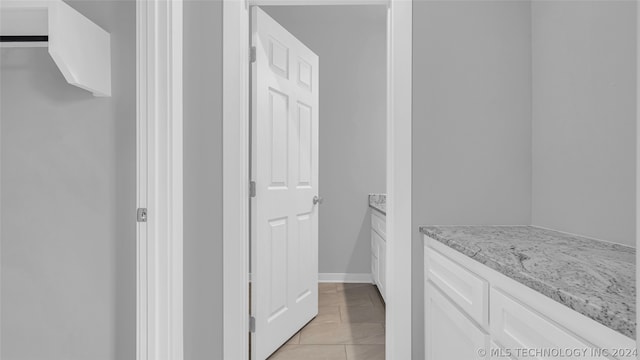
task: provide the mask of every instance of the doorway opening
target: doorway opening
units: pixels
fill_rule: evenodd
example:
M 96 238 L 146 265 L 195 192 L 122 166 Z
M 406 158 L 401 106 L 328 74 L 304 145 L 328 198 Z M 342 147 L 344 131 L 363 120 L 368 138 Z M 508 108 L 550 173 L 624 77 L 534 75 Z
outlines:
M 299 358 L 302 354 L 329 355 L 353 359 L 384 359 L 385 334 L 384 271 L 386 248 L 383 212 L 369 209 L 369 193 L 386 193 L 386 115 L 387 7 L 383 5 L 359 6 L 293 6 L 252 6 L 251 129 L 251 179 L 255 189 L 251 202 L 251 313 L 256 325 L 251 337 L 252 359 Z M 372 225 L 380 222 L 383 226 L 376 229 Z
M 290 2 L 292 1 L 266 0 L 252 2 L 251 5 L 267 6 L 300 5 L 310 6 L 321 5 L 385 5 L 387 30 L 386 39 L 386 149 L 386 191 L 388 196 L 386 225 L 387 241 L 387 265 L 384 273 L 387 280 L 385 318 L 385 359 L 405 359 L 411 356 L 411 130 L 411 1 L 401 0 L 351 0 Z M 249 359 L 249 331 L 253 324 L 258 328 L 258 321 L 252 322 L 249 316 L 249 264 L 250 196 L 252 188 L 249 163 L 250 145 L 250 78 L 249 74 L 251 54 L 250 35 L 250 8 L 248 3 L 240 1 L 224 2 L 223 55 L 224 59 L 223 146 L 224 226 L 223 230 L 224 286 L 224 358 L 235 359 Z M 282 64 L 282 58 L 276 58 L 273 65 Z M 280 312 L 281 308 L 272 309 L 271 316 Z

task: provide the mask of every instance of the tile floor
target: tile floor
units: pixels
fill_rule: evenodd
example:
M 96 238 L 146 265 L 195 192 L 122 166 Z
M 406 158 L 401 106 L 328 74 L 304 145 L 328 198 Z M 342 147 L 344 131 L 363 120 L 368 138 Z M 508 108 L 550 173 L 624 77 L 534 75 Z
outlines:
M 363 284 L 321 283 L 319 287 L 319 315 L 307 325 L 268 359 L 271 360 L 385 360 L 385 309 L 384 304 L 375 286 L 371 284 Z

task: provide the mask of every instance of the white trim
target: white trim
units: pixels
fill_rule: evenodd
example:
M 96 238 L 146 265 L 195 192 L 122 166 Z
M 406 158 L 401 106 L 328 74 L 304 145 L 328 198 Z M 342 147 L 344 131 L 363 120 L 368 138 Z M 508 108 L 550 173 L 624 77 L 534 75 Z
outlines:
M 387 270 L 385 287 L 386 301 L 386 360 L 411 359 L 412 353 L 412 233 L 412 205 L 411 201 L 412 183 L 412 29 L 412 1 L 402 0 L 392 0 L 389 8 L 388 33 L 387 146 L 387 210 L 386 214 L 387 252 L 386 256 Z
M 224 0 L 223 5 L 223 220 L 223 313 L 223 359 L 248 360 L 248 331 L 249 315 L 248 310 L 249 196 L 248 191 L 249 145 L 249 100 L 249 17 L 248 0 Z M 386 348 L 386 360 L 402 360 L 411 358 L 411 322 L 411 110 L 412 2 L 408 0 L 391 0 L 389 7 L 388 26 L 388 79 L 387 190 L 388 198 L 387 209 L 388 259 L 387 276 L 388 282 Z M 333 5 L 373 5 L 369 0 L 328 0 Z M 257 0 L 250 3 L 264 5 L 291 5 L 291 1 L 279 0 Z M 290 0 L 300 5 L 328 4 L 320 0 Z M 377 4 L 385 4 L 389 1 L 372 0 Z
M 249 11 L 244 0 L 224 0 L 223 5 L 223 331 L 223 359 L 249 359 L 249 294 L 248 290 L 249 272 L 249 79 Z
M 636 55 L 636 123 L 636 289 L 640 289 L 640 252 L 637 251 L 640 247 L 640 1 L 636 1 Z M 638 324 L 640 324 L 640 312 L 636 311 L 636 338 L 639 330 Z M 640 309 L 640 297 L 636 295 L 636 309 Z M 640 342 L 636 342 L 636 346 L 640 352 Z
M 183 190 L 182 75 L 182 0 L 167 1 L 159 0 L 137 0 L 137 206 L 148 208 L 148 221 L 137 224 L 137 360 L 183 360 Z
M 318 282 L 321 283 L 373 283 L 371 273 L 318 273 Z

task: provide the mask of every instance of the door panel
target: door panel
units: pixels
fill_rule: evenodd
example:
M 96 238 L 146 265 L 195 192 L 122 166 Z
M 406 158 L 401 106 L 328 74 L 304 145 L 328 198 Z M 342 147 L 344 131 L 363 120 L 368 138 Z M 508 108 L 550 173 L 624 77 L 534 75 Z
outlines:
M 271 149 L 270 160 L 271 180 L 270 189 L 282 188 L 286 189 L 287 185 L 288 171 L 288 160 L 289 155 L 288 150 L 288 96 L 273 89 L 269 89 L 269 107 L 268 118 L 271 126 L 265 130 L 270 130 Z
M 311 183 L 312 167 L 314 163 L 312 157 L 313 153 L 312 148 L 313 144 L 312 139 L 312 109 L 307 105 L 299 102 L 297 106 L 298 114 L 298 123 L 297 121 L 299 155 L 298 164 L 298 187 L 310 187 Z
M 314 238 L 312 221 L 312 213 L 297 215 L 298 225 L 298 242 L 299 246 L 296 246 L 297 262 L 298 267 L 295 272 L 298 276 L 296 281 L 297 293 L 296 303 L 303 301 L 306 297 L 311 295 L 316 287 L 316 284 L 310 284 L 308 279 L 312 279 L 317 275 L 317 270 L 306 264 L 313 263 L 315 254 L 313 253 L 314 246 L 313 242 Z
M 256 60 L 252 65 L 252 179 L 256 184 L 256 196 L 251 200 L 252 284 L 251 312 L 255 319 L 256 328 L 252 336 L 252 359 L 262 360 L 268 357 L 316 315 L 318 310 L 318 206 L 313 204 L 313 197 L 318 194 L 318 57 L 303 44 L 259 8 L 253 7 L 252 12 L 252 43 L 256 50 Z
M 287 284 L 286 279 L 288 270 L 286 258 L 288 237 L 287 232 L 288 229 L 287 218 L 276 219 L 269 222 L 271 228 L 270 235 L 268 239 L 269 252 L 265 258 L 269 263 L 268 268 L 270 271 L 269 278 L 270 282 L 270 301 L 268 321 L 272 321 L 287 311 Z

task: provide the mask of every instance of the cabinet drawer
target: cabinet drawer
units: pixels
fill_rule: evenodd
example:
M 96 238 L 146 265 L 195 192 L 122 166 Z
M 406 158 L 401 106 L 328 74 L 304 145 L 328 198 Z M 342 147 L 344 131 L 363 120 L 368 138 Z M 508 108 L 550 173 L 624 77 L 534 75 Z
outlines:
M 488 313 L 489 309 L 488 300 L 489 287 L 488 282 L 446 257 L 432 248 L 425 247 L 425 267 L 426 278 L 431 281 L 450 298 L 474 320 L 484 328 L 488 328 Z
M 384 217 L 376 212 L 377 211 L 372 210 L 371 217 L 371 219 L 372 229 L 378 233 L 383 240 L 386 240 L 386 221 L 385 217 Z
M 518 356 L 517 349 L 531 349 L 537 351 L 555 349 L 578 349 L 586 352 L 573 357 L 565 354 L 562 358 L 577 359 L 608 359 L 605 357 L 593 356 L 591 349 L 595 347 L 551 321 L 497 289 L 491 288 L 491 333 L 494 341 L 506 350 L 510 351 L 514 359 L 532 358 L 537 359 L 558 359 L 558 355 L 549 353 L 536 355 L 531 353 Z

